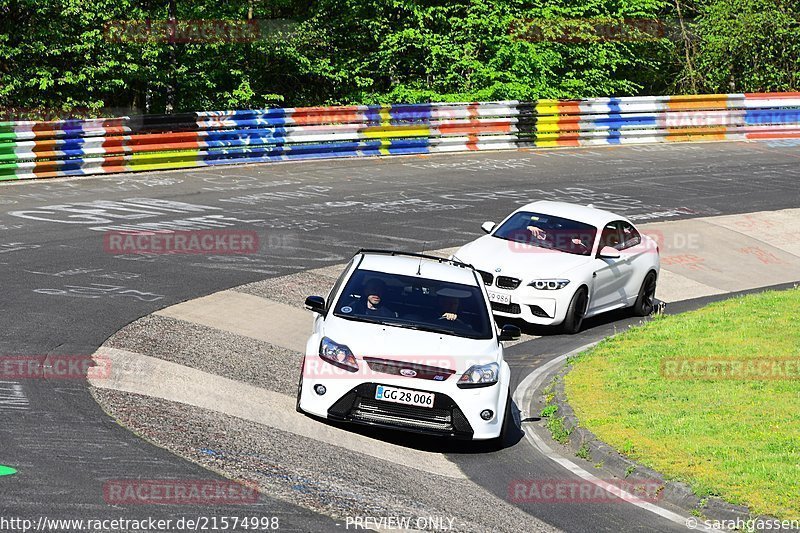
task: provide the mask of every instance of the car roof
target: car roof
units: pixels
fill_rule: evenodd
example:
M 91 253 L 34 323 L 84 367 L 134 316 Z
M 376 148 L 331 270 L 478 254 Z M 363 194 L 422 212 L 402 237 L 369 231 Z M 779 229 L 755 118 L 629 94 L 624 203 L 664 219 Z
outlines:
M 630 221 L 623 216 L 604 210 L 588 206 L 570 203 L 545 200 L 530 203 L 518 209 L 517 211 L 531 211 L 549 215 L 556 216 L 590 224 L 601 228 L 611 221 L 621 220 Z
M 478 287 L 475 271 L 470 266 L 452 262 L 445 259 L 439 260 L 424 257 L 401 255 L 395 255 L 385 253 L 362 251 L 363 258 L 358 267 L 360 269 L 410 276 L 441 281 L 445 281 Z

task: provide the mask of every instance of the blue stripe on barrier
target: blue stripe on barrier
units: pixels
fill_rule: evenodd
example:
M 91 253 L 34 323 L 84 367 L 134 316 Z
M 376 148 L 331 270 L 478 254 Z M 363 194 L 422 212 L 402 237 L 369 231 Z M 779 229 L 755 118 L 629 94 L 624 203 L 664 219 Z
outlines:
M 622 131 L 616 129 L 612 129 L 608 131 L 607 143 L 613 145 L 617 145 L 621 144 Z
M 746 124 L 751 125 L 789 124 L 800 124 L 800 109 L 771 109 L 767 110 L 757 109 L 748 109 L 745 114 L 745 120 Z
M 621 112 L 620 104 L 621 102 L 619 98 L 613 97 L 609 99 L 608 105 L 610 114 L 619 115 Z
M 418 104 L 416 105 L 406 104 L 404 105 L 393 105 L 391 111 L 392 123 L 407 124 L 429 124 L 432 117 L 432 108 L 431 104 Z
M 403 154 L 426 153 L 430 153 L 430 139 L 426 137 L 424 138 L 404 139 L 392 140 L 389 145 L 388 150 L 390 154 Z
M 624 126 L 657 126 L 657 119 L 655 115 L 649 116 L 629 117 L 619 114 L 613 114 L 607 117 L 592 119 L 592 123 L 607 126 L 613 129 L 618 129 Z
M 364 111 L 364 115 L 366 119 L 369 123 L 379 123 L 382 121 L 381 112 L 384 106 L 376 105 L 367 106 L 367 111 Z M 390 111 L 391 113 L 391 106 Z

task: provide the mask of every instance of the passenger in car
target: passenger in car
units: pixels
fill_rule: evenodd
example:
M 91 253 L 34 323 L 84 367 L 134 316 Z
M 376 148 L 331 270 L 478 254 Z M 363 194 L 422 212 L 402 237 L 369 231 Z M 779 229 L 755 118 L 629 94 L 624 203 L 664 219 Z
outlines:
M 441 316 L 438 318 L 450 321 L 458 320 L 459 299 L 451 296 L 439 296 L 437 300 Z

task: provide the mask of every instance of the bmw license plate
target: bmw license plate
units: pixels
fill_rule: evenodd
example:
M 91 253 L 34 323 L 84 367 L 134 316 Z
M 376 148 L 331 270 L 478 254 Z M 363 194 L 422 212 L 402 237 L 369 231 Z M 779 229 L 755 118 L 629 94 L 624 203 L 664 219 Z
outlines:
M 432 408 L 434 404 L 434 393 L 421 392 L 399 388 L 389 387 L 378 385 L 376 389 L 375 399 L 385 401 L 428 408 Z
M 510 304 L 510 295 L 506 294 L 489 291 L 487 291 L 489 301 L 498 303 L 503 304 Z

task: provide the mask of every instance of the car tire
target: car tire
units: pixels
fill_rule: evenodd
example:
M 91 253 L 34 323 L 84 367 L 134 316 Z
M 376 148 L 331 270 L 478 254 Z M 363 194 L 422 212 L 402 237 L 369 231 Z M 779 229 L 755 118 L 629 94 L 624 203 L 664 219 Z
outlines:
M 588 293 L 585 287 L 581 287 L 573 296 L 568 307 L 565 318 L 561 325 L 561 332 L 568 334 L 574 334 L 579 332 L 585 315 L 588 304 Z
M 650 271 L 645 277 L 643 281 L 636 300 L 632 308 L 634 315 L 643 317 L 652 314 L 655 308 L 655 295 L 657 279 L 656 272 Z
M 510 440 L 514 433 L 516 426 L 513 415 L 511 394 L 510 396 L 510 390 L 507 395 L 506 406 L 503 421 L 501 427 L 500 435 L 493 441 L 493 448 L 496 450 L 501 450 L 512 444 Z
M 300 403 L 302 391 L 303 381 L 304 365 L 305 361 L 303 359 L 301 366 L 298 384 L 297 388 L 296 401 L 296 411 L 299 413 L 303 413 L 303 412 L 300 406 Z

